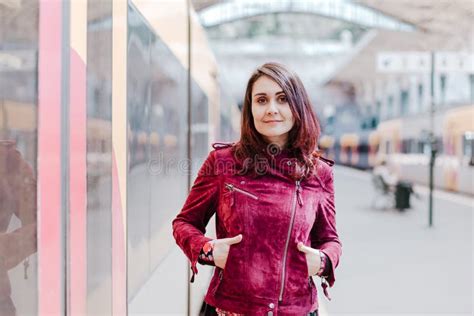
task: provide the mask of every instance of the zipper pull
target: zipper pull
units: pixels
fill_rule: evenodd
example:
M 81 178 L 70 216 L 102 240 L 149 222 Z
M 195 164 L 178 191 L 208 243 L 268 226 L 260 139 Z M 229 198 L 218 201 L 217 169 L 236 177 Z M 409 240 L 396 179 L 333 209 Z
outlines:
M 298 204 L 301 206 L 303 206 L 303 201 L 301 195 L 301 190 L 302 190 L 300 185 L 300 181 L 298 181 L 300 180 L 296 181 L 297 188 L 296 191 Z
M 194 283 L 195 275 L 199 273 L 198 272 L 196 265 L 197 261 L 197 259 L 191 263 L 192 276 L 190 280 L 190 283 Z
M 331 297 L 329 295 L 327 288 L 328 288 L 328 284 L 326 279 L 324 278 L 326 277 L 321 277 L 321 286 L 323 289 L 324 294 L 327 298 L 330 302 L 331 301 Z
M 230 207 L 233 207 L 234 203 L 234 194 L 235 190 L 233 185 L 228 183 L 226 183 L 225 186 L 227 188 L 231 195 L 230 200 Z

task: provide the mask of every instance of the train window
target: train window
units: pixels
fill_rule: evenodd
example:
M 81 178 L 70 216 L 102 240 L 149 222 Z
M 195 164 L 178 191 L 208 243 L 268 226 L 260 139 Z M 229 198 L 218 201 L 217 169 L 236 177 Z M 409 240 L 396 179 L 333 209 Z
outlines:
M 394 100 L 393 96 L 390 95 L 388 98 L 387 105 L 387 113 L 386 117 L 389 118 L 393 117 L 394 113 L 393 112 L 394 108 L 393 110 L 394 104 Z
M 418 141 L 416 139 L 412 139 L 410 150 L 410 152 L 414 154 L 418 153 Z
M 407 149 L 408 145 L 407 147 L 408 140 L 402 140 L 401 148 L 401 152 L 403 153 L 407 153 Z
M 473 166 L 474 164 L 474 132 L 466 132 L 463 136 L 463 156 L 467 158 L 469 162 L 469 165 Z
M 416 153 L 417 148 L 416 147 L 416 140 L 414 139 L 410 139 L 409 142 L 408 153 Z
M 401 111 L 401 115 L 406 115 L 408 114 L 409 104 L 409 94 L 407 90 L 402 90 L 400 94 Z
M 424 91 L 423 86 L 424 85 L 420 84 L 418 86 L 418 96 L 417 101 L 418 101 L 417 105 L 418 107 L 418 112 L 421 112 L 423 105 L 423 101 Z
M 371 129 L 375 129 L 377 127 L 378 123 L 378 118 L 376 116 L 372 116 L 374 117 L 370 118 L 370 127 Z
M 422 142 L 423 153 L 422 151 L 422 153 L 426 155 L 430 155 L 431 151 L 431 147 L 429 142 Z
M 366 144 L 361 144 L 358 149 L 360 154 L 367 153 L 368 153 L 369 149 L 369 146 Z
M 417 148 L 416 153 L 421 154 L 423 154 L 425 149 L 425 142 L 424 142 L 420 140 L 417 143 Z
M 415 140 L 413 139 L 406 139 L 402 141 L 402 153 L 409 154 L 407 153 L 412 153 L 416 152 Z

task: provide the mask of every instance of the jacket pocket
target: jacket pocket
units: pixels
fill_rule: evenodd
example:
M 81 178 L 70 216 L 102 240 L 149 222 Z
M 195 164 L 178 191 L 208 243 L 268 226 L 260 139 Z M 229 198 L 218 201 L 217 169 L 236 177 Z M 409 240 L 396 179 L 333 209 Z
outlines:
M 245 253 L 246 249 L 242 243 L 231 245 L 230 247 L 225 266 L 225 268 L 220 270 L 219 275 L 219 279 L 218 288 L 216 288 L 216 293 L 221 294 L 226 296 L 239 297 L 246 285 L 247 269 L 246 261 L 246 257 Z
M 309 289 L 311 297 L 311 303 L 312 305 L 315 301 L 317 294 L 317 290 L 313 279 L 310 275 L 308 282 L 309 280 Z
M 221 218 L 228 233 L 232 236 L 241 233 L 245 233 L 245 228 L 248 221 L 247 214 L 249 204 L 253 204 L 259 200 L 259 197 L 255 194 L 247 190 L 241 188 L 230 182 L 224 182 L 223 204 L 222 207 Z
M 218 267 L 215 268 L 219 270 L 217 277 L 217 281 L 216 279 L 215 283 L 210 292 L 210 294 L 214 296 L 217 292 L 218 291 L 220 286 L 222 282 L 224 270 Z
M 303 253 L 303 256 L 306 269 L 306 273 L 308 277 L 310 277 L 309 268 L 309 266 L 307 258 L 306 253 Z

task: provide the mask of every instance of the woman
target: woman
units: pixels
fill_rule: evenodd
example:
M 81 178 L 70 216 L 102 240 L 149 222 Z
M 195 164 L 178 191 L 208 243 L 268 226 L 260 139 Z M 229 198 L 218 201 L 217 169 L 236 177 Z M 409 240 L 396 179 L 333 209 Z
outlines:
M 235 144 L 216 143 L 200 170 L 183 208 L 173 223 L 174 237 L 191 262 L 193 277 L 197 273 L 196 262 L 217 266 L 204 301 L 215 307 L 219 315 L 316 315 L 318 307 L 316 288 L 311 277 L 317 275 L 321 277 L 324 293 L 328 296 L 326 288 L 335 282 L 334 269 L 338 264 L 341 253 L 341 244 L 336 230 L 332 167 L 333 162 L 318 155 L 317 146 L 320 128 L 307 94 L 297 75 L 279 63 L 267 63 L 258 68 L 249 79 L 242 111 L 241 140 Z M 206 225 L 215 212 L 217 239 L 213 240 L 205 236 Z

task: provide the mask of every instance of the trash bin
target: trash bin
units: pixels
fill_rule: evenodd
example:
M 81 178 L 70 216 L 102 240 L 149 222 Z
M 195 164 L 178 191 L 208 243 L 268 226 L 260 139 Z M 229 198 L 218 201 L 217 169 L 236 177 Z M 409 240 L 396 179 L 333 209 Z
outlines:
M 400 210 L 402 211 L 405 209 L 410 208 L 410 196 L 413 191 L 412 189 L 412 185 L 410 182 L 402 181 L 401 181 L 396 184 L 395 195 L 395 208 Z

